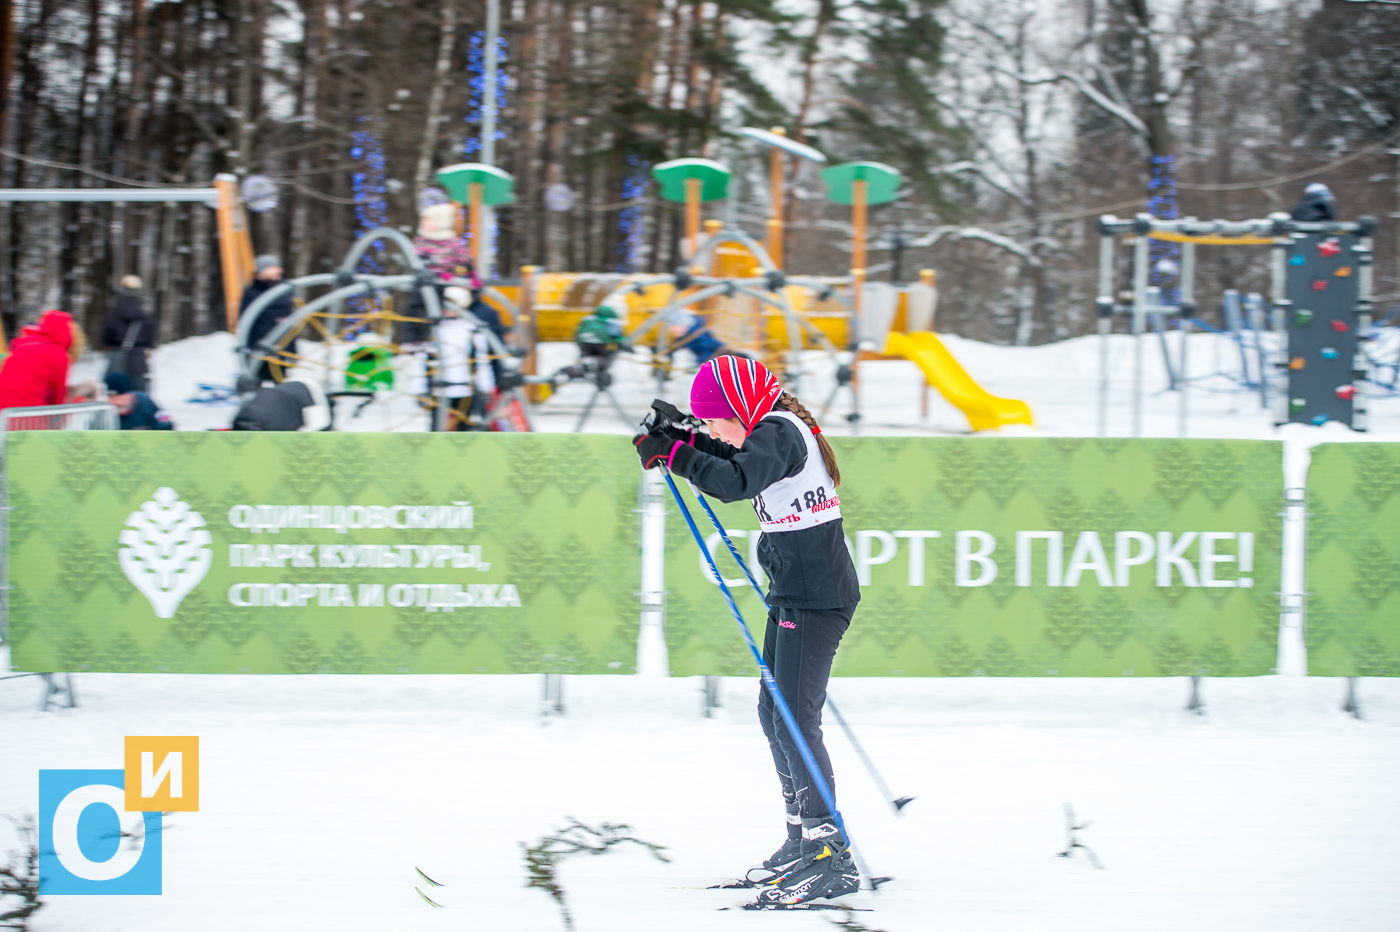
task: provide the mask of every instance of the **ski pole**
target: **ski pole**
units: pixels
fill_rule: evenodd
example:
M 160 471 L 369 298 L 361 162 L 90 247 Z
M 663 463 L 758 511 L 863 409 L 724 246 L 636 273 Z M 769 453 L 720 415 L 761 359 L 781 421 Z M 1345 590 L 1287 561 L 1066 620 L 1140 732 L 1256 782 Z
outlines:
M 872 761 L 866 753 L 829 693 L 826 700 L 841 727 L 886 800 L 892 805 L 897 815 L 902 813 L 902 808 L 916 797 L 894 797 Z M 705 497 L 698 490 L 694 490 L 697 498 L 733 557 L 762 601 L 766 605 L 766 597 L 746 563 L 740 555 Z
M 896 815 L 902 814 L 902 808 L 916 798 L 911 796 L 895 798 L 873 763 L 866 753 L 850 727 L 828 694 L 827 703 L 860 758 L 885 798 L 893 807 Z
M 822 772 L 818 766 L 776 681 L 754 639 L 704 540 L 669 471 L 663 468 L 663 474 L 672 494 L 719 586 L 742 634 L 759 668 L 761 678 L 797 747 L 814 785 L 846 840 L 862 874 L 871 880 L 871 889 L 877 889 L 876 879 L 870 874 L 835 804 L 833 796 Z

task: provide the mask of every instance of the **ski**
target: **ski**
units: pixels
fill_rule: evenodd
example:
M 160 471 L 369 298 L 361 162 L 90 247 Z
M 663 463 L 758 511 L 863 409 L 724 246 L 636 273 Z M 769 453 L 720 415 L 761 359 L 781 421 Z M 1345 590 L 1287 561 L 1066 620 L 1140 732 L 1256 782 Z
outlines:
M 441 904 L 437 903 L 424 894 L 419 888 L 415 886 L 415 890 L 420 896 L 424 900 L 433 907 L 440 908 L 446 908 Z
M 438 887 L 446 886 L 438 882 L 429 877 L 423 872 L 419 868 L 415 867 L 415 870 L 422 879 L 433 886 Z
M 734 907 L 721 907 L 720 911 L 735 909 L 750 911 L 813 911 L 822 910 L 845 911 L 849 912 L 860 911 L 868 912 L 873 910 L 866 908 L 854 907 L 842 904 L 828 903 L 803 903 L 787 905 L 783 904 L 768 904 L 744 903 Z
M 718 884 L 708 886 L 704 889 L 753 889 L 757 884 L 743 879 L 735 879 Z

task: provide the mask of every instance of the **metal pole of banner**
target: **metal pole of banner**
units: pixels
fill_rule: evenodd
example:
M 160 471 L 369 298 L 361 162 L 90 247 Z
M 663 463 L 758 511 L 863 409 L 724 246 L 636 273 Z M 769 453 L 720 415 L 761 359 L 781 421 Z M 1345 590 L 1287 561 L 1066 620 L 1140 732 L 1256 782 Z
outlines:
M 642 475 L 639 487 L 641 570 L 641 614 L 636 660 L 636 673 L 640 676 L 663 678 L 669 676 L 669 665 L 665 635 L 665 551 L 666 497 L 664 481 L 657 470 L 645 470 Z
M 1132 408 L 1132 437 L 1142 437 L 1144 374 L 1144 343 L 1150 256 L 1151 217 L 1140 213 L 1137 218 L 1137 238 L 1135 243 L 1132 318 L 1132 330 L 1134 338 L 1134 360 Z
M 1358 694 L 1359 677 L 1346 677 L 1347 689 L 1343 710 L 1360 721 L 1362 717 Z
M 1109 374 L 1109 348 L 1114 306 L 1113 289 L 1113 263 L 1116 244 L 1115 235 L 1103 226 L 1106 217 L 1100 219 L 1100 255 L 1098 293 L 1096 304 L 1098 318 L 1099 350 L 1098 436 L 1107 437 Z

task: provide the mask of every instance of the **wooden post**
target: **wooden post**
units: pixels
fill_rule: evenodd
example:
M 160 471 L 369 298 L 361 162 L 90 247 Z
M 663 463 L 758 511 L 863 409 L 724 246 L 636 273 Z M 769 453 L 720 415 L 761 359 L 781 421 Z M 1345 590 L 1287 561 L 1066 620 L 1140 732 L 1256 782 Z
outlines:
M 685 212 L 686 246 L 687 258 L 693 260 L 700 244 L 701 218 L 701 191 L 702 181 L 698 178 L 689 178 L 685 180 L 686 196 Z M 699 269 L 691 268 L 692 273 L 698 273 Z
M 929 401 L 930 387 L 925 379 L 921 379 L 921 420 L 926 421 L 929 413 Z M 936 288 L 936 270 L 928 268 L 919 269 L 919 279 L 920 283 L 930 288 Z
M 784 162 L 785 152 L 774 146 L 771 153 L 771 190 L 772 202 L 771 215 L 767 223 L 767 238 L 766 247 L 775 266 L 780 269 L 784 267 Z M 771 131 L 777 135 L 786 135 L 783 127 L 773 127 Z
M 541 267 L 536 265 L 525 265 L 520 268 L 520 286 L 516 327 L 516 345 L 527 350 L 522 362 L 521 372 L 526 375 L 536 375 L 538 366 L 537 349 L 538 328 L 533 307 L 534 277 L 541 271 Z M 543 400 L 540 396 L 539 386 L 526 386 L 526 394 L 534 404 Z
M 469 216 L 468 220 L 471 233 L 471 242 L 474 272 L 479 279 L 485 280 L 485 271 L 483 263 L 486 253 L 486 232 L 482 226 L 482 201 L 483 183 L 473 182 L 468 185 L 468 208 Z
M 861 351 L 858 346 L 859 336 L 863 317 L 862 294 L 866 273 L 866 262 L 867 184 L 865 180 L 857 179 L 852 182 L 852 213 L 853 235 L 852 266 L 851 270 L 852 286 L 851 298 L 853 311 L 853 324 L 856 329 L 857 352 L 852 363 L 852 392 L 859 410 L 860 368 Z
M 857 322 L 861 320 L 862 308 L 861 294 L 866 274 L 867 181 L 855 179 L 852 183 L 852 209 L 853 241 L 851 274 L 852 278 L 852 304 Z
M 236 176 L 221 173 L 214 180 L 214 186 L 218 191 L 217 224 L 222 276 L 226 307 L 226 324 L 229 331 L 236 331 L 242 294 L 253 278 L 254 264 L 246 217 L 239 197 Z

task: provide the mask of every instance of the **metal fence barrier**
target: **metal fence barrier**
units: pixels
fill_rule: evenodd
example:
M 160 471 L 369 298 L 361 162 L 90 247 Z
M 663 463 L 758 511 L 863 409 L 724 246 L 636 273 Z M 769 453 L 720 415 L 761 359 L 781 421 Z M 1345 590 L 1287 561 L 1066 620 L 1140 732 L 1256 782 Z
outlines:
M 0 560 L 0 645 L 7 643 L 8 633 L 9 554 L 8 499 L 8 487 L 4 480 L 3 450 L 6 434 L 17 431 L 50 430 L 119 430 L 119 414 L 114 406 L 103 401 L 47 406 L 9 408 L 0 410 L 0 504 L 0 532 L 3 543 L 3 556 Z
M 0 445 L 5 433 L 24 430 L 119 430 L 119 416 L 115 406 L 102 402 L 71 404 L 4 409 L 0 411 Z

